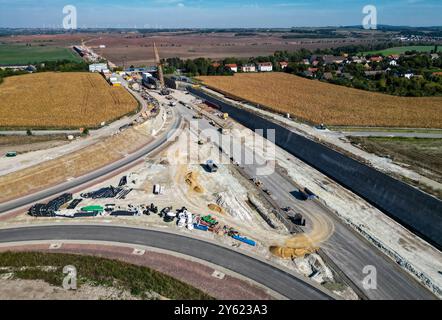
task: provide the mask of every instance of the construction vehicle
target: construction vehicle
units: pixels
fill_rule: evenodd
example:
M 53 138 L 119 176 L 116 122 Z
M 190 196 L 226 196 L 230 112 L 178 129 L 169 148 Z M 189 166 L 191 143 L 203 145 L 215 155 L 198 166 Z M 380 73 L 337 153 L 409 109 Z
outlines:
M 214 173 L 218 171 L 218 167 L 214 162 L 213 160 L 208 160 L 206 163 L 206 167 L 209 172 Z

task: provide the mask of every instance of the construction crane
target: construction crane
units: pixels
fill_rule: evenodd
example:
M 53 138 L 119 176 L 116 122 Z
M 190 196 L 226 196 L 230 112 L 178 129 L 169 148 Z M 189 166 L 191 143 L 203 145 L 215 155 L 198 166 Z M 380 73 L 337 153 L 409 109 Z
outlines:
M 157 65 L 158 71 L 158 75 L 161 87 L 160 89 L 162 90 L 165 89 L 165 83 L 164 79 L 162 63 L 160 59 L 159 53 L 155 43 L 154 41 L 153 48 L 154 48 L 155 62 Z

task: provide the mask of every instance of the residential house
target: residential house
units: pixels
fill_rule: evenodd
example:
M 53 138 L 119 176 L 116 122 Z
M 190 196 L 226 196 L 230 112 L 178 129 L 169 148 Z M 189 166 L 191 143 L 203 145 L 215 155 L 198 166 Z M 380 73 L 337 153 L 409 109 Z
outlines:
M 271 62 L 265 62 L 261 63 L 258 63 L 258 71 L 263 72 L 269 72 L 273 71 L 273 66 Z
M 279 62 L 281 69 L 285 69 L 288 65 L 288 62 L 284 61 L 280 61 L 282 62 Z
M 370 58 L 370 62 L 378 63 L 383 61 L 383 57 L 381 56 L 374 56 Z
M 246 64 L 241 67 L 242 72 L 256 72 L 256 66 L 253 64 Z
M 442 72 L 433 72 L 432 75 L 435 76 L 441 76 L 442 78 Z
M 366 59 L 362 57 L 356 56 L 352 56 L 351 59 L 352 62 L 360 64 L 363 63 L 367 62 L 366 61 Z
M 408 79 L 410 79 L 415 76 L 414 75 L 413 73 L 405 73 L 403 76 Z
M 303 59 L 302 63 L 305 65 L 310 65 L 310 61 L 307 59 Z
M 439 54 L 435 53 L 434 53 L 430 55 L 432 60 L 435 60 L 439 58 Z
M 341 57 L 328 55 L 324 55 L 322 58 L 324 64 L 334 64 L 332 63 L 340 64 L 344 62 L 345 58 Z
M 390 66 L 398 66 L 399 65 L 397 61 L 395 60 L 391 60 L 389 63 Z
M 390 55 L 387 57 L 392 60 L 398 60 L 400 57 L 400 55 L 394 54 Z
M 238 68 L 237 64 L 226 64 L 225 66 L 230 69 L 230 70 L 234 72 L 238 72 Z

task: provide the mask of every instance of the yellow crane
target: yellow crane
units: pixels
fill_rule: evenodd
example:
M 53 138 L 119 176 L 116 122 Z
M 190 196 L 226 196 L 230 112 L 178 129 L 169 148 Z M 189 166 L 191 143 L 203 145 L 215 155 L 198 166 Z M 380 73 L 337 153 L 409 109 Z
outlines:
M 154 49 L 155 61 L 157 65 L 158 71 L 158 75 L 161 86 L 163 88 L 165 87 L 165 83 L 164 78 L 163 69 L 159 54 L 158 50 L 154 41 L 153 47 Z

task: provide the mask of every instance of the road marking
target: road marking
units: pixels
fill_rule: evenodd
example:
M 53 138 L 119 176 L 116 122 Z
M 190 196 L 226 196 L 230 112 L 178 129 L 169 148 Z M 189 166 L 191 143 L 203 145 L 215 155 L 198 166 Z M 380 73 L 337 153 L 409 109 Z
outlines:
M 134 255 L 136 255 L 141 256 L 145 254 L 145 250 L 141 249 L 135 248 L 132 253 Z
M 219 271 L 215 270 L 214 271 L 212 274 L 212 277 L 214 277 L 218 279 L 223 280 L 225 278 L 225 274 Z
M 53 243 L 49 245 L 49 249 L 52 250 L 56 250 L 61 248 L 62 247 L 62 243 Z

